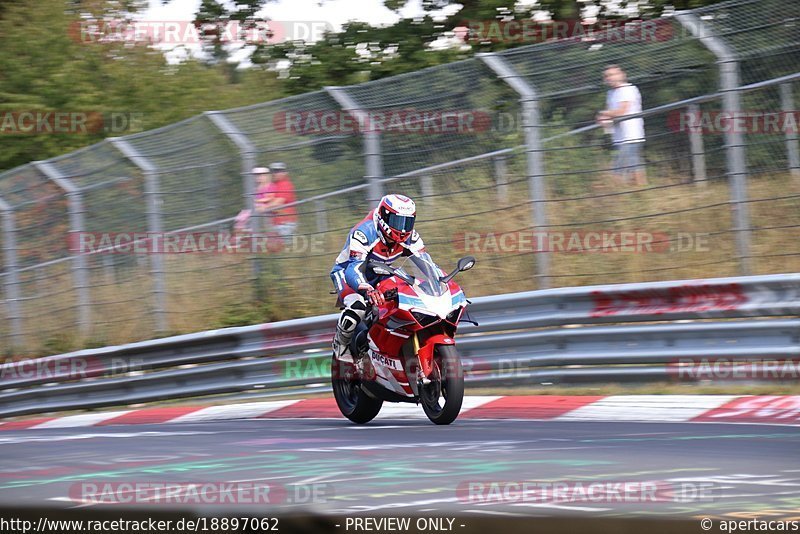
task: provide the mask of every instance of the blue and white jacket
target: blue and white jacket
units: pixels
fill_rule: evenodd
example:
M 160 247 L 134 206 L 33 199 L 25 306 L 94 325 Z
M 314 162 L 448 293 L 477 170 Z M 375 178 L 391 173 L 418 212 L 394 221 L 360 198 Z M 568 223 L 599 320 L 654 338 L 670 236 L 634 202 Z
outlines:
M 358 291 L 358 286 L 364 282 L 374 286 L 385 277 L 374 275 L 369 277 L 365 274 L 364 263 L 374 259 L 389 264 L 401 257 L 425 253 L 424 243 L 415 229 L 406 242 L 394 244 L 391 248 L 381 239 L 376 220 L 376 210 L 372 210 L 363 220 L 351 229 L 346 242 L 343 248 L 337 257 L 330 274 L 337 291 L 340 295 L 348 287 L 353 291 Z

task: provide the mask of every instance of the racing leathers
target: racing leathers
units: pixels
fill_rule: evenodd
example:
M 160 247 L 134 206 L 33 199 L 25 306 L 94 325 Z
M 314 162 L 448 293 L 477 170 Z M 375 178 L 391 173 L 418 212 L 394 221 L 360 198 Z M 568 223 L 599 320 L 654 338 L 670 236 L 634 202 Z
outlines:
M 330 275 L 339 297 L 338 303 L 343 309 L 339 319 L 333 345 L 334 354 L 339 360 L 352 361 L 348 351 L 351 338 L 357 326 L 364 318 L 368 304 L 382 304 L 383 295 L 375 289 L 377 285 L 385 276 L 376 275 L 366 268 L 367 261 L 374 260 L 390 264 L 399 258 L 414 255 L 429 259 L 422 240 L 414 229 L 405 242 L 395 243 L 385 238 L 378 228 L 376 210 L 372 210 L 363 220 L 351 229 L 344 247 L 336 259 Z

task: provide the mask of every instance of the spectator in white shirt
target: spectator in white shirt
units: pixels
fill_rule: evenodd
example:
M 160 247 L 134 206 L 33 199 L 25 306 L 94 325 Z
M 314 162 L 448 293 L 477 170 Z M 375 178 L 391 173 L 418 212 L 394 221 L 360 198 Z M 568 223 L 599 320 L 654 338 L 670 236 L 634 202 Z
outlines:
M 643 118 L 639 117 L 614 122 L 612 135 L 614 147 L 616 152 L 613 165 L 615 174 L 619 180 L 629 184 L 631 176 L 636 185 L 642 186 L 647 184 L 642 154 L 645 137 Z M 604 72 L 604 81 L 611 89 L 607 92 L 606 108 L 597 114 L 597 122 L 604 126 L 608 126 L 613 119 L 627 115 L 640 113 L 642 109 L 641 94 L 636 86 L 627 82 L 627 77 L 624 71 L 617 65 L 609 65 Z

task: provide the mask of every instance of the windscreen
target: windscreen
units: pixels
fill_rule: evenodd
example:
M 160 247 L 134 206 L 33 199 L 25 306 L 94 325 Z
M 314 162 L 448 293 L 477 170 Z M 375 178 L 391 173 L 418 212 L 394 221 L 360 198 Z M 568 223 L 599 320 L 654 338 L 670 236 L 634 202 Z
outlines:
M 440 296 L 446 293 L 448 286 L 439 280 L 444 274 L 433 261 L 431 257 L 426 253 L 403 258 L 396 263 L 394 267 L 401 270 L 415 279 L 415 288 L 426 294 L 434 296 Z

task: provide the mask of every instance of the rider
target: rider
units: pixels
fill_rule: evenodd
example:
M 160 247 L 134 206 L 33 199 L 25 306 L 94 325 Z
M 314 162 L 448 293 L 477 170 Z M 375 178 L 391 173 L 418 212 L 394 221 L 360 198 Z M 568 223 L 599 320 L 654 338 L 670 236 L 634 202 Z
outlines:
M 374 259 L 389 264 L 401 257 L 410 255 L 427 256 L 422 239 L 414 229 L 416 210 L 414 201 L 403 195 L 391 194 L 383 197 L 377 208 L 371 210 L 363 220 L 351 229 L 346 244 L 338 256 L 330 275 L 339 296 L 339 304 L 344 307 L 339 319 L 333 343 L 334 354 L 339 360 L 352 361 L 347 354 L 350 341 L 357 325 L 365 316 L 367 303 L 380 306 L 385 300 L 383 294 L 374 288 L 383 277 L 375 275 L 365 269 L 367 262 Z

